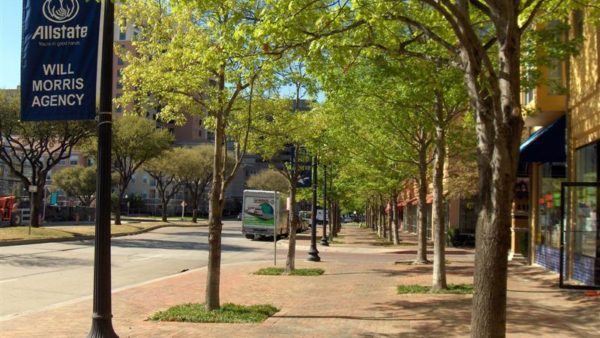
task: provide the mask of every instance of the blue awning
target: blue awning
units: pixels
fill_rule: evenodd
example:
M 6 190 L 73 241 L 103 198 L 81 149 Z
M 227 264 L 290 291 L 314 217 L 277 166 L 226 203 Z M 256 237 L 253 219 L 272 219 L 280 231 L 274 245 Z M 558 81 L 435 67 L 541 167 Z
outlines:
M 566 119 L 564 115 L 548 126 L 539 130 L 530 136 L 525 142 L 520 145 L 520 162 L 566 162 Z

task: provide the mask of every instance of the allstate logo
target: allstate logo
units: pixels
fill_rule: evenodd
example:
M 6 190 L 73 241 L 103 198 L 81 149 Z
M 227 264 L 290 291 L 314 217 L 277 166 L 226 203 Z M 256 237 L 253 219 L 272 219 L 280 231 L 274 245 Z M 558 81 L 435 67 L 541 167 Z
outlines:
M 45 0 L 42 9 L 43 15 L 50 21 L 56 23 L 64 23 L 69 21 L 73 19 L 78 13 L 79 9 L 79 5 L 78 0 Z

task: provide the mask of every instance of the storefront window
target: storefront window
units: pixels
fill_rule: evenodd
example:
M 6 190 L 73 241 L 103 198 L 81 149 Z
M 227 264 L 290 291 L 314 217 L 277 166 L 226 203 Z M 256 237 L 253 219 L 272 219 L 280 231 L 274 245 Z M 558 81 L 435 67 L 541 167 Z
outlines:
M 576 178 L 578 182 L 598 182 L 598 150 L 600 142 L 596 142 L 596 143 L 585 146 L 576 150 L 576 166 L 577 176 Z
M 578 188 L 576 192 L 575 214 L 576 220 L 574 224 L 575 253 L 592 257 L 596 257 L 596 241 L 597 231 L 598 189 L 595 187 Z
M 593 187 L 577 188 L 576 197 L 575 213 L 576 221 L 574 224 L 575 240 L 575 252 L 578 254 L 594 257 L 596 256 L 596 240 L 598 229 L 598 210 L 599 192 L 597 188 Z M 598 182 L 598 155 L 600 141 L 576 150 L 576 160 L 577 182 Z
M 559 248 L 560 239 L 560 232 L 561 220 L 560 216 L 561 210 L 561 197 L 560 193 L 561 189 L 561 184 L 565 179 L 565 163 L 544 163 L 540 168 L 540 178 L 538 204 L 538 214 L 540 233 L 541 236 L 538 237 L 538 244 Z

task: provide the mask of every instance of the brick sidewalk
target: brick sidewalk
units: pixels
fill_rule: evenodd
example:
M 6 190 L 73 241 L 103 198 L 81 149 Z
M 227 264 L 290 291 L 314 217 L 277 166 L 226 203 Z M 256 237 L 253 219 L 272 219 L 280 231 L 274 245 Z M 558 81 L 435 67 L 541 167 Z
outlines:
M 157 311 L 176 304 L 204 301 L 206 269 L 195 270 L 113 293 L 113 324 L 120 337 L 415 337 L 456 337 L 469 335 L 471 295 L 397 295 L 395 289 L 398 284 L 417 284 L 430 285 L 432 265 L 415 266 L 404 263 L 414 258 L 415 248 L 411 236 L 404 235 L 404 245 L 384 246 L 369 230 L 345 227 L 342 231 L 339 243 L 328 248 L 319 246 L 322 263 L 305 262 L 308 235 L 300 235 L 297 256 L 297 267 L 322 267 L 326 274 L 318 277 L 284 276 L 258 276 L 251 274 L 259 268 L 271 266 L 272 262 L 226 265 L 222 266 L 221 283 L 221 303 L 255 304 L 270 303 L 282 310 L 262 324 L 203 324 L 156 322 L 146 321 L 147 317 Z M 600 297 L 584 297 L 582 293 L 559 290 L 556 286 L 557 276 L 538 268 L 512 263 L 509 274 L 508 335 L 515 337 L 597 337 L 600 330 Z M 91 299 L 0 322 L 0 337 L 82 337 L 87 335 L 91 322 Z M 472 283 L 473 250 L 449 248 L 448 282 L 453 283 Z M 283 264 L 285 249 L 281 248 L 278 264 Z

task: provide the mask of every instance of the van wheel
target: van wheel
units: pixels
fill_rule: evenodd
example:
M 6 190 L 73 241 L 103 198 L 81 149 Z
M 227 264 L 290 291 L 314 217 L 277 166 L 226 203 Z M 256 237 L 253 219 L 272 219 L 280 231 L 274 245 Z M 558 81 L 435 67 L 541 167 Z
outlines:
M 245 234 L 246 239 L 250 239 L 252 240 L 254 239 L 254 235 L 250 234 Z

